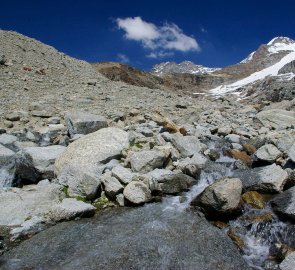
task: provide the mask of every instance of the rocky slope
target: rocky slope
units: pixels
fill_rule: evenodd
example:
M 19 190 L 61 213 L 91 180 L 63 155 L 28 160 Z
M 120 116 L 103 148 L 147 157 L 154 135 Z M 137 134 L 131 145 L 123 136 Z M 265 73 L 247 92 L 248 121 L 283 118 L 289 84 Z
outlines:
M 241 103 L 231 96 L 214 99 L 205 96 L 197 99 L 160 89 L 152 89 L 112 81 L 98 73 L 92 65 L 70 58 L 45 45 L 16 33 L 0 31 L 0 49 L 4 56 L 0 66 L 1 87 L 0 182 L 0 201 L 5 207 L 0 207 L 0 250 L 5 253 L 0 259 L 0 267 L 4 269 L 43 268 L 54 267 L 58 269 L 105 268 L 132 268 L 149 267 L 166 269 L 176 267 L 190 269 L 198 265 L 199 269 L 248 269 L 252 267 L 267 269 L 278 269 L 279 265 L 289 268 L 295 246 L 294 231 L 294 217 L 295 119 L 295 99 L 276 103 L 257 100 L 256 104 Z M 85 220 L 62 223 L 47 229 L 56 223 L 85 217 L 94 217 Z M 29 239 L 13 249 L 24 239 Z

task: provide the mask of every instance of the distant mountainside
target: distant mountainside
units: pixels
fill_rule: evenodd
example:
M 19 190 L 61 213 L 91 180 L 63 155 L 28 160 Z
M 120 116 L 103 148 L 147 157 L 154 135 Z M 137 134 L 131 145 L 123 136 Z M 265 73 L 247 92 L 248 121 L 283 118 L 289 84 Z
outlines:
M 109 62 L 93 64 L 96 70 L 108 78 L 115 81 L 123 81 L 128 84 L 147 87 L 155 89 L 158 88 L 190 95 L 194 96 L 205 95 L 219 96 L 231 94 L 236 95 L 239 99 L 251 98 L 255 100 L 259 100 L 263 99 L 275 101 L 279 101 L 283 99 L 292 99 L 295 95 L 295 41 L 286 37 L 276 37 L 266 44 L 262 45 L 239 63 L 223 68 L 210 68 L 195 64 L 189 61 L 185 61 L 181 63 L 169 62 L 161 63 L 154 66 L 151 72 L 145 72 L 128 66 L 123 64 Z
M 180 73 L 195 74 L 200 74 L 211 73 L 220 69 L 221 68 L 213 68 L 205 67 L 201 65 L 197 65 L 190 61 L 185 61 L 178 64 L 174 62 L 166 62 L 158 64 L 153 67 L 151 71 L 152 73 L 157 75 L 161 75 L 169 73 Z

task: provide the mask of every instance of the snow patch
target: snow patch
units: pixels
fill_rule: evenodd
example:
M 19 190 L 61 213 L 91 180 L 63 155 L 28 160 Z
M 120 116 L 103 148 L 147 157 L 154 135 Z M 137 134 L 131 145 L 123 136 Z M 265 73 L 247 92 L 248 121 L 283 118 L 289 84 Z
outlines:
M 213 89 L 212 88 L 209 92 L 213 95 L 221 95 L 225 94 L 229 92 L 233 92 L 240 88 L 253 83 L 260 80 L 264 79 L 269 76 L 278 76 L 278 71 L 282 68 L 287 64 L 295 60 L 295 48 L 295 44 L 293 44 L 294 48 L 294 51 L 290 53 L 284 57 L 277 63 L 271 66 L 260 71 L 256 72 L 245 78 L 234 83 L 227 85 L 222 85 Z M 291 75 L 290 73 L 288 78 L 292 79 L 295 75 L 292 73 Z

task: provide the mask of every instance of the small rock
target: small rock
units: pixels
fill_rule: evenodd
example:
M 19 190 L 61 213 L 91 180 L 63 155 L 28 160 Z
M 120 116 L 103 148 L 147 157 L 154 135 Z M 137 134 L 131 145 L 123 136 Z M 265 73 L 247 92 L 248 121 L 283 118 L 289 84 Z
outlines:
M 135 152 L 131 153 L 130 160 L 131 167 L 134 172 L 139 172 L 146 173 L 156 168 L 161 168 L 164 164 L 167 158 L 166 154 L 160 151 L 150 150 L 143 150 L 145 151 Z
M 7 115 L 6 114 L 6 119 L 10 121 L 19 121 L 20 119 L 20 117 L 18 113 L 14 112 L 15 113 L 11 113 Z
M 141 204 L 147 202 L 151 199 L 151 192 L 147 185 L 141 182 L 137 181 L 132 181 L 126 186 L 123 192 L 125 198 L 132 203 L 137 204 Z
M 255 154 L 257 158 L 263 161 L 272 162 L 276 161 L 282 154 L 274 145 L 270 144 L 266 144 L 258 149 Z
M 251 191 L 244 193 L 242 196 L 243 201 L 247 204 L 254 208 L 259 209 L 263 209 L 265 206 L 267 202 L 267 200 L 264 196 L 259 193 L 255 191 Z
M 124 167 L 120 165 L 116 165 L 112 170 L 112 175 L 118 179 L 121 183 L 126 184 L 130 183 L 135 174 L 131 172 L 131 170 Z
M 123 191 L 124 187 L 116 178 L 111 176 L 111 173 L 106 173 L 100 177 L 100 179 L 104 187 L 104 190 L 107 196 L 108 196 L 111 198 L 115 198 L 117 194 L 118 194 Z

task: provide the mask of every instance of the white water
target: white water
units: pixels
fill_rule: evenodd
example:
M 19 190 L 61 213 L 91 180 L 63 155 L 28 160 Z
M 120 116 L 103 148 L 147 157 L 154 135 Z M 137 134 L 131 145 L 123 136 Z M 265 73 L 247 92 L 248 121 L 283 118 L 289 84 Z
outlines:
M 243 252 L 244 253 L 243 257 L 250 267 L 257 270 L 263 270 L 262 264 L 268 259 L 270 247 L 275 243 L 281 243 L 281 239 L 285 237 L 284 235 L 286 224 L 280 221 L 268 205 L 263 209 L 255 209 L 246 206 L 243 214 L 237 219 L 230 222 L 229 224 L 231 228 L 237 227 L 244 228 L 245 234 L 237 234 L 243 241 L 245 245 Z M 191 201 L 199 195 L 206 187 L 223 177 L 230 177 L 233 173 L 232 165 L 235 160 L 222 155 L 220 157 L 215 163 L 224 163 L 224 170 L 205 170 L 201 172 L 199 182 L 188 192 L 181 196 L 175 196 L 164 198 L 162 210 L 169 213 L 174 212 L 174 214 L 180 211 L 184 211 L 190 207 Z M 251 224 L 246 222 L 242 218 L 250 214 L 260 215 L 271 212 L 273 216 L 272 221 L 266 222 L 260 222 Z M 159 223 L 156 219 L 152 224 L 148 224 L 153 228 L 161 229 L 165 228 L 165 224 Z M 230 228 L 226 228 L 225 232 Z

